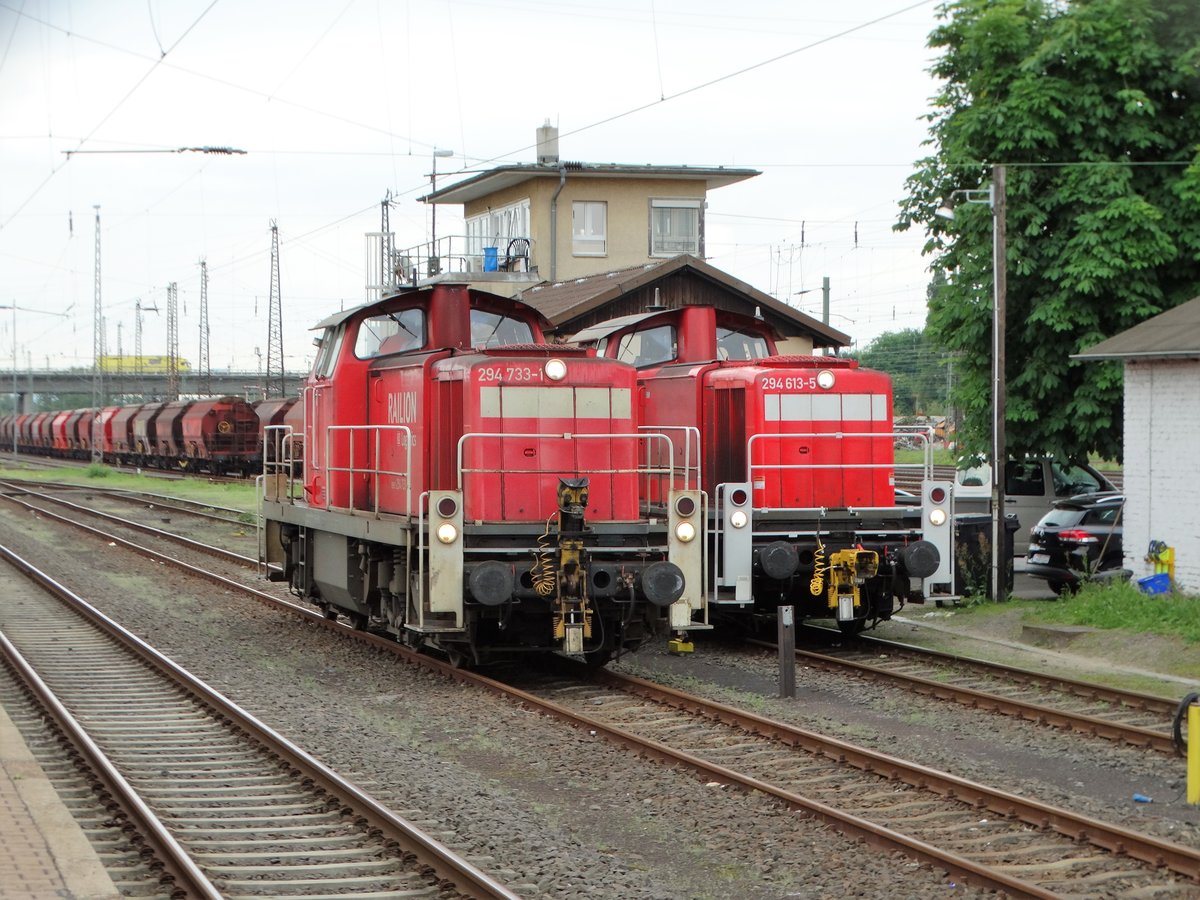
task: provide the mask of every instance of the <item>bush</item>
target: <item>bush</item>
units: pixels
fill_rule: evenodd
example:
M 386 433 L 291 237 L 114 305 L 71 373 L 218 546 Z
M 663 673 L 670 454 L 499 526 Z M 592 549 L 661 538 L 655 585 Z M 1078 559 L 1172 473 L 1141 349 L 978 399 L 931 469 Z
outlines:
M 91 478 L 107 478 L 110 474 L 110 469 L 106 466 L 100 463 L 92 463 L 86 468 L 85 473 L 86 477 Z

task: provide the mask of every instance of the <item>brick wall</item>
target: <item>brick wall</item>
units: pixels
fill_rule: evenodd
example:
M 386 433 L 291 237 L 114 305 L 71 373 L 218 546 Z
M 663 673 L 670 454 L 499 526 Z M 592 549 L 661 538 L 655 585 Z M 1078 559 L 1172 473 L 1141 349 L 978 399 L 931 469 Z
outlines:
M 1124 368 L 1124 491 L 1127 497 L 1124 515 L 1124 538 L 1125 565 L 1139 578 L 1154 571 L 1144 559 L 1150 540 L 1162 541 L 1175 548 L 1177 586 L 1186 593 L 1200 594 L 1200 359 L 1127 361 Z

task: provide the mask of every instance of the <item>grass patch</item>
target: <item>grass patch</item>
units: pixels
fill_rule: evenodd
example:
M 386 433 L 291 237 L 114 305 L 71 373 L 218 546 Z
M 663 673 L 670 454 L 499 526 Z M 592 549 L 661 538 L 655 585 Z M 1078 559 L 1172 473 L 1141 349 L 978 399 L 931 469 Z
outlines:
M 104 490 L 127 490 L 180 498 L 238 510 L 244 514 L 248 523 L 254 522 L 257 508 L 254 482 L 211 483 L 202 476 L 168 479 L 146 475 L 118 472 L 107 466 L 94 464 L 84 469 L 33 470 L 14 465 L 10 462 L 0 463 L 0 476 L 34 482 L 54 482 L 78 484 L 83 487 L 94 483 L 96 478 L 104 478 Z
M 1200 599 L 1176 593 L 1149 595 L 1142 592 L 1133 583 L 1086 583 L 1076 595 L 1042 608 L 1040 619 L 1061 624 L 1082 625 L 1102 629 L 1118 629 L 1177 637 L 1189 644 L 1200 643 Z
M 924 450 L 914 449 L 896 449 L 894 459 L 897 464 L 923 464 L 925 460 Z M 955 451 L 935 447 L 932 452 L 932 462 L 936 465 L 956 465 L 957 461 Z

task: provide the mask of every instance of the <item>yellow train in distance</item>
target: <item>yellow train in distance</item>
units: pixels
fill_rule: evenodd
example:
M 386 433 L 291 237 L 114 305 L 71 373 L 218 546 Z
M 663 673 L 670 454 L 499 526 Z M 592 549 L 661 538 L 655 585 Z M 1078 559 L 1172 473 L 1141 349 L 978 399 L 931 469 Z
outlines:
M 165 356 L 130 356 L 104 355 L 99 358 L 100 367 L 101 371 L 113 373 L 117 372 L 128 373 L 166 374 L 169 370 L 169 358 Z M 191 371 L 191 364 L 186 360 L 180 358 L 177 362 L 177 371 L 182 373 Z

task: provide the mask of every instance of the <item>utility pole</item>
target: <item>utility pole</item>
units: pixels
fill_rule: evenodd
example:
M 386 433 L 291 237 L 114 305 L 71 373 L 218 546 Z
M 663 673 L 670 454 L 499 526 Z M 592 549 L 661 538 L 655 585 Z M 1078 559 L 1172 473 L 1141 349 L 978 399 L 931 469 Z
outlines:
M 206 260 L 202 259 L 200 263 L 201 271 L 200 296 L 200 339 L 199 362 L 199 392 L 212 395 L 212 383 L 210 357 L 210 339 L 207 290 L 208 280 Z
M 138 298 L 135 305 L 135 338 L 134 361 L 134 370 L 137 392 L 144 402 L 146 392 L 144 378 L 142 352 L 143 354 L 142 339 L 143 320 L 141 299 Z
M 993 251 L 994 302 L 993 319 L 993 451 L 992 458 L 993 480 L 992 591 L 993 600 L 999 602 L 1007 599 L 1007 583 L 1003 552 L 1006 539 L 1006 528 L 1004 503 L 1006 486 L 1006 352 L 1006 166 L 997 164 L 993 169 L 992 204 L 994 244 Z
M 269 308 L 268 346 L 267 353 L 265 399 L 274 396 L 280 398 L 285 397 L 285 388 L 282 340 L 282 315 L 280 286 L 279 241 L 277 223 L 272 219 L 271 226 L 272 238 L 271 261 L 271 274 Z
M 103 374 L 101 365 L 103 353 L 103 323 L 101 289 L 101 238 L 99 205 L 94 205 L 95 213 L 94 286 L 94 338 L 93 399 L 92 403 L 94 412 L 92 423 L 91 460 L 94 465 L 103 461 L 103 424 L 101 420 L 101 412 L 105 404 L 103 389 Z
M 117 325 L 116 359 L 115 366 L 115 375 L 113 389 L 114 395 L 120 395 L 125 393 L 124 384 L 124 360 L 122 342 L 122 323 L 118 320 Z M 105 323 L 105 335 L 107 335 L 107 326 Z
M 167 362 L 167 380 L 166 399 L 170 401 L 179 400 L 179 349 L 178 326 L 178 295 L 176 282 L 170 282 L 167 288 L 167 341 L 168 345 Z

